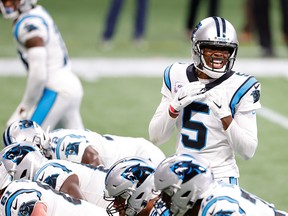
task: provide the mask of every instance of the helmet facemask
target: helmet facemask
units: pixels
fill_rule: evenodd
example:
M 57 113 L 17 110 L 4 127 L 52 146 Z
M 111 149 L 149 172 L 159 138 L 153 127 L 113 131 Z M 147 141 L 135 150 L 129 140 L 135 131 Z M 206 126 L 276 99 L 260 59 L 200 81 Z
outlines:
M 197 198 L 192 196 L 197 194 L 198 193 L 193 193 L 193 191 L 185 192 L 185 194 L 180 194 L 181 192 L 181 188 L 182 180 L 179 180 L 179 182 L 163 190 L 161 194 L 161 198 L 165 204 L 170 210 L 173 215 L 174 216 L 180 216 L 185 215 L 185 214 L 189 209 L 193 208 L 194 202 L 195 201 L 197 201 Z
M 193 52 L 195 67 L 199 70 L 207 74 L 209 77 L 214 78 L 219 78 L 225 73 L 231 70 L 234 64 L 236 57 L 238 48 L 237 44 L 228 44 L 224 43 L 222 44 L 220 43 L 216 44 L 213 42 L 206 41 L 204 42 L 199 42 L 193 46 L 193 48 L 192 52 Z M 204 50 L 209 50 L 209 54 L 208 56 L 206 51 Z M 221 67 L 217 67 L 218 63 L 222 65 Z
M 109 205 L 106 207 L 106 211 L 109 216 L 111 216 L 117 213 L 117 212 L 121 212 L 126 210 L 128 206 L 128 201 L 131 196 L 131 192 L 127 191 L 124 192 L 118 196 L 114 197 L 109 196 L 109 194 L 107 190 L 105 190 L 104 193 L 104 200 L 109 201 L 111 201 Z
M 4 4 L 3 0 L 0 1 L 0 6 L 1 12 L 4 18 L 7 19 L 12 19 L 12 20 L 16 19 L 19 15 L 20 14 L 18 10 L 20 3 L 20 1 L 16 7 L 15 2 L 10 0 L 11 4 L 13 2 L 13 5 L 8 5 L 7 7 L 7 4 Z
M 4 4 L 5 3 L 9 1 L 1 0 L 0 2 L 0 6 L 1 12 L 4 18 L 7 19 L 13 19 L 11 20 L 17 19 L 20 14 L 29 10 L 35 6 L 37 2 L 37 0 L 20 0 L 19 2 L 16 0 L 9 0 L 10 3 L 11 1 L 13 5 L 6 6 L 8 5 Z

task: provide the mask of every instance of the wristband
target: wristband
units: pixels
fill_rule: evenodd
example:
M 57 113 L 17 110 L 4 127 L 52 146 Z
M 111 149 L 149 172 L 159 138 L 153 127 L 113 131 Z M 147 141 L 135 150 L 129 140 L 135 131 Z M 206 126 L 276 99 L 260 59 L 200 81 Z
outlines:
M 170 104 L 169 109 L 169 110 L 172 114 L 176 115 L 179 115 L 179 111 L 175 110 Z

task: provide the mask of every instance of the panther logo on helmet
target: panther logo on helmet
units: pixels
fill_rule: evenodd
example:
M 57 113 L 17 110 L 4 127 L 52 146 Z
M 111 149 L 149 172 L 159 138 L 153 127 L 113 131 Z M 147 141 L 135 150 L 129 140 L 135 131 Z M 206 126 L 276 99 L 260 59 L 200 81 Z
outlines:
M 146 179 L 149 176 L 154 172 L 154 169 L 150 167 L 146 166 L 141 166 L 140 163 L 129 167 L 120 175 L 124 178 L 132 182 L 133 184 L 136 180 L 137 182 L 137 186 L 135 187 L 139 187 Z
M 183 184 L 188 181 L 195 176 L 206 172 L 206 169 L 200 165 L 191 163 L 191 161 L 182 161 L 174 164 L 170 167 L 171 171 L 175 173 L 178 177 L 179 179 L 183 180 Z
M 20 144 L 18 144 L 7 151 L 3 156 L 3 158 L 11 161 L 17 165 L 19 165 L 28 153 L 35 151 L 35 148 L 31 146 L 20 146 Z

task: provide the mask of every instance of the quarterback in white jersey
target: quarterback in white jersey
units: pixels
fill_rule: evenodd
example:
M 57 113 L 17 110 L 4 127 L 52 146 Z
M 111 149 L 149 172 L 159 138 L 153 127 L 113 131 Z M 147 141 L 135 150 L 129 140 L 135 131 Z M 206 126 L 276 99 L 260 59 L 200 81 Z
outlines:
M 109 203 L 103 199 L 103 192 L 105 188 L 104 182 L 106 174 L 108 170 L 101 166 L 95 168 L 87 165 L 61 160 L 49 160 L 43 156 L 37 146 L 32 143 L 24 142 L 20 142 L 6 147 L 1 151 L 0 158 L 8 171 L 13 173 L 14 179 L 18 180 L 23 178 L 46 183 L 54 189 L 58 191 L 64 192 L 75 198 L 84 199 L 89 202 L 105 209 Z
M 260 100 L 260 83 L 252 76 L 232 71 L 232 67 L 236 56 L 238 45 L 236 33 L 232 25 L 225 19 L 218 17 L 209 17 L 200 22 L 193 33 L 192 40 L 193 58 L 194 64 L 175 63 L 165 70 L 163 83 L 161 91 L 162 95 L 162 99 L 149 125 L 149 130 L 150 140 L 157 145 L 166 142 L 171 136 L 176 126 L 178 132 L 176 153 L 195 153 L 201 155 L 211 162 L 211 166 L 215 177 L 217 179 L 236 184 L 239 176 L 239 172 L 234 153 L 238 154 L 245 159 L 250 159 L 255 153 L 258 143 L 257 133 L 256 110 L 261 107 Z
M 238 186 L 216 181 L 214 178 L 208 163 L 201 158 L 192 155 L 182 154 L 175 154 L 165 159 L 157 168 L 154 175 L 154 181 L 156 190 L 161 192 L 161 196 L 166 205 L 171 210 L 172 215 L 176 215 L 220 216 L 218 215 L 233 216 L 287 216 L 287 213 L 276 209 L 274 205 L 269 203 L 262 199 L 246 191 Z M 155 206 L 157 209 L 157 202 Z
M 96 206 L 83 200 L 75 199 L 64 193 L 59 192 L 53 189 L 46 184 L 43 184 L 38 182 L 34 182 L 27 180 L 20 180 L 12 181 L 12 178 L 8 172 L 2 164 L 0 166 L 0 186 L 1 190 L 0 213 L 1 215 L 12 216 L 26 215 L 37 216 L 58 216 L 103 215 L 107 215 L 105 209 Z M 36 212 L 36 206 L 43 203 L 45 211 L 40 214 Z
M 28 72 L 28 77 L 25 91 L 21 101 L 15 112 L 10 118 L 6 124 L 9 125 L 16 120 L 23 119 L 30 119 L 36 122 L 46 130 L 48 126 L 52 129 L 56 127 L 71 128 L 83 128 L 82 119 L 80 113 L 80 107 L 83 95 L 82 85 L 79 79 L 75 74 L 71 72 L 71 66 L 66 46 L 58 29 L 52 18 L 42 6 L 36 4 L 37 0 L 23 0 L 19 1 L 5 0 L 0 0 L 0 7 L 4 18 L 13 19 L 13 35 L 16 43 L 19 56 Z

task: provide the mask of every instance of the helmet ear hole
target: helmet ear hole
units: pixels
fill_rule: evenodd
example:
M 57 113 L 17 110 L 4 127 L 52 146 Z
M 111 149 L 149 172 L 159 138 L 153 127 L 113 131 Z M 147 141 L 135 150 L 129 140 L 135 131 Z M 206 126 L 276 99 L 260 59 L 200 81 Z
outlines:
M 21 178 L 22 178 L 26 177 L 27 173 L 27 169 L 25 169 L 22 173 L 20 177 Z

